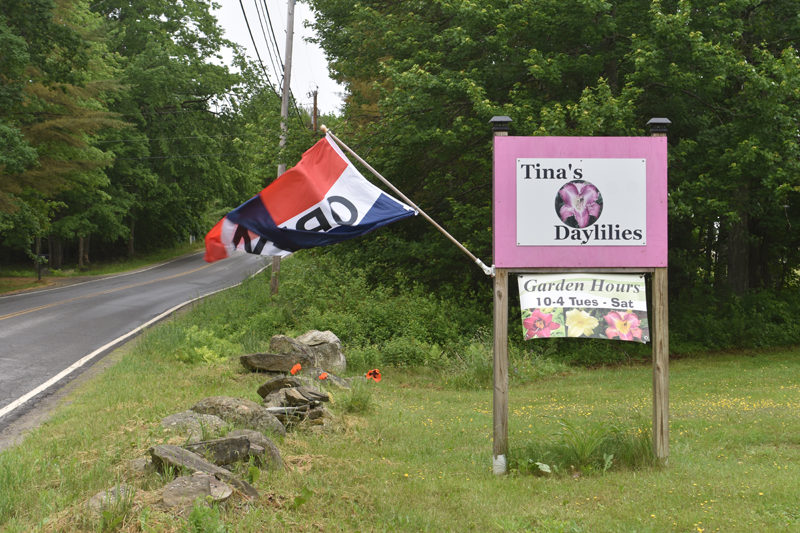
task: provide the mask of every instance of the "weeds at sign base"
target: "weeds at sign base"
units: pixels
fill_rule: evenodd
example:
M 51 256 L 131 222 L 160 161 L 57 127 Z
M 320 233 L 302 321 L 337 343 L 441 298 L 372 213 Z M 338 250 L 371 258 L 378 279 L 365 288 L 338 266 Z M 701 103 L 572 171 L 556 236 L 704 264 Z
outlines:
M 583 474 L 604 473 L 614 469 L 633 469 L 653 467 L 658 464 L 651 448 L 651 433 L 645 424 L 628 429 L 617 423 L 591 424 L 584 422 L 578 424 L 565 420 L 559 420 L 560 432 L 548 441 L 538 441 L 529 443 L 511 458 L 511 468 L 520 472 L 542 476 L 557 475 L 563 473 Z

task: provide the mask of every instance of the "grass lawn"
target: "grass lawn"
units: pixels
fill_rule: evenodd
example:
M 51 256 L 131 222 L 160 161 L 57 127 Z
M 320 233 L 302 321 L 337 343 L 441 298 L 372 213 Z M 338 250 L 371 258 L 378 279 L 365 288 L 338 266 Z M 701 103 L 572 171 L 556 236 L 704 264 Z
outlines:
M 188 365 L 168 356 L 159 348 L 171 329 L 192 318 L 190 314 L 158 327 L 125 349 L 120 362 L 76 391 L 49 422 L 29 436 L 23 444 L 0 453 L 0 530 L 13 532 L 90 530 L 155 531 L 217 531 L 224 522 L 229 531 L 703 531 L 799 531 L 800 519 L 800 351 L 720 355 L 671 362 L 671 452 L 669 466 L 541 477 L 516 472 L 500 477 L 491 474 L 491 390 L 458 390 L 444 386 L 440 373 L 384 369 L 381 383 L 368 382 L 372 411 L 347 415 L 342 408 L 349 393 L 334 392 L 335 431 L 324 433 L 294 432 L 278 443 L 288 467 L 286 473 L 265 473 L 254 482 L 263 497 L 250 503 L 238 498 L 199 525 L 161 511 L 156 504 L 163 481 L 158 475 L 133 474 L 127 462 L 146 454 L 148 447 L 169 439 L 157 426 L 163 416 L 186 409 L 204 396 L 224 394 L 258 399 L 256 389 L 265 378 L 244 372 L 235 359 L 213 364 Z M 510 447 L 513 461 L 526 461 L 522 453 L 530 443 L 553 438 L 563 420 L 577 427 L 625 423 L 634 431 L 649 424 L 651 409 L 651 369 L 647 365 L 588 370 L 578 369 L 525 384 L 510 383 Z M 89 497 L 121 480 L 138 488 L 132 502 L 113 520 L 88 513 L 84 506 Z

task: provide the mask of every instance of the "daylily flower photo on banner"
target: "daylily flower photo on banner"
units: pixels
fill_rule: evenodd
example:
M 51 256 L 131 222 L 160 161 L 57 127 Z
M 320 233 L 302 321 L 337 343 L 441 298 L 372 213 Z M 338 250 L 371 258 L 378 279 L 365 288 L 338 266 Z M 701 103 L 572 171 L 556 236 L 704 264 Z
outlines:
M 596 338 L 646 343 L 650 340 L 644 280 L 642 274 L 599 274 L 571 273 L 558 273 L 527 274 L 518 276 L 523 336 L 526 340 L 563 337 L 578 338 Z

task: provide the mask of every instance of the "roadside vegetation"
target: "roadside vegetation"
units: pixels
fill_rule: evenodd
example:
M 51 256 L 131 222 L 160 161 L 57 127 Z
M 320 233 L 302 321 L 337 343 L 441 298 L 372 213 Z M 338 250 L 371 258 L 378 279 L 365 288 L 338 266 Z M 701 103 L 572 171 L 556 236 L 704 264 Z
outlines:
M 200 251 L 202 244 L 198 242 L 172 248 L 137 254 L 132 258 L 101 261 L 89 264 L 80 269 L 67 267 L 56 269 L 44 268 L 40 280 L 35 269 L 28 264 L 20 265 L 0 265 L 0 294 L 16 291 L 48 287 L 59 283 L 66 279 L 88 276 L 110 275 L 132 270 L 172 259 L 188 253 Z
M 263 531 L 267 530 L 544 531 L 792 531 L 800 527 L 800 419 L 800 351 L 793 349 L 704 354 L 674 359 L 670 368 L 671 446 L 669 466 L 656 465 L 650 452 L 651 370 L 646 354 L 623 352 L 614 365 L 577 366 L 567 353 L 585 343 L 526 342 L 512 343 L 510 371 L 510 476 L 497 477 L 491 473 L 492 414 L 490 314 L 477 300 L 452 302 L 402 279 L 403 289 L 367 286 L 364 271 L 343 269 L 336 259 L 324 253 L 303 253 L 283 262 L 279 295 L 270 296 L 268 277 L 262 275 L 192 306 L 191 310 L 151 329 L 115 355 L 121 360 L 101 376 L 80 386 L 48 422 L 28 436 L 24 443 L 0 453 L 0 529 L 4 531 Z M 214 509 L 198 505 L 186 516 L 176 518 L 157 507 L 158 490 L 166 481 L 160 474 L 133 474 L 128 464 L 168 438 L 157 425 L 163 416 L 186 409 L 202 397 L 223 394 L 259 400 L 255 391 L 265 378 L 244 371 L 236 356 L 265 349 L 272 334 L 298 334 L 310 329 L 331 329 L 343 340 L 352 376 L 380 366 L 382 382 L 362 381 L 350 392 L 333 391 L 334 431 L 323 433 L 292 432 L 278 445 L 289 468 L 283 473 L 264 473 L 251 479 L 263 496 L 257 503 L 235 500 Z M 136 493 L 98 515 L 85 510 L 88 498 L 122 480 L 135 486 Z

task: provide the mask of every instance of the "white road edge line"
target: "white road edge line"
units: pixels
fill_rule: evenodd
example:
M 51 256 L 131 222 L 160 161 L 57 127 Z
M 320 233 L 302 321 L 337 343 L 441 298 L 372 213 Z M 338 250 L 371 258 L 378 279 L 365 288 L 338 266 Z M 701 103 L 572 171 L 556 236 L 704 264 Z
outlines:
M 80 368 L 100 354 L 120 344 L 140 332 L 144 329 L 168 316 L 181 308 L 198 300 L 237 286 L 242 284 L 244 280 L 242 282 L 202 295 L 177 305 L 173 307 L 127 333 L 113 340 L 83 357 L 61 372 L 47 381 L 1 409 L 0 410 L 0 419 L 21 406 L 29 400 L 47 389 L 76 370 Z M 255 276 L 271 266 L 266 265 L 248 277 Z

